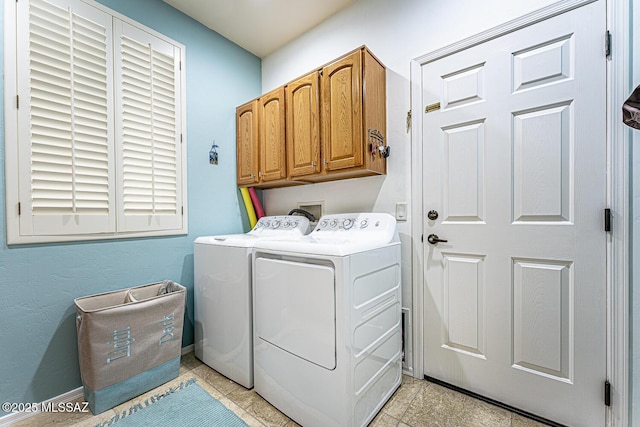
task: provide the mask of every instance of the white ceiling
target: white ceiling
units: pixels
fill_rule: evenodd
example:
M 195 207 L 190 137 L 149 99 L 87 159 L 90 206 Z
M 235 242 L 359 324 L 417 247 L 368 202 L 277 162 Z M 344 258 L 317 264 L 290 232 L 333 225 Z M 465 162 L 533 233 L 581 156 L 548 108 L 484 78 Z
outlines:
M 356 0 L 163 0 L 167 3 L 259 57 L 264 57 L 315 26 L 327 18 Z

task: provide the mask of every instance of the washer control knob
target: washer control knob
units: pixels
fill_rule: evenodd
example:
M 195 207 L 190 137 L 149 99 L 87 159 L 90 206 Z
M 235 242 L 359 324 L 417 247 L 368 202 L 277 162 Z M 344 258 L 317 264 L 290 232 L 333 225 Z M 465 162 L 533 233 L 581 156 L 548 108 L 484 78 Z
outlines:
M 335 228 L 337 225 L 338 221 L 334 219 L 335 220 L 331 220 L 330 225 L 330 227 Z
M 320 222 L 320 227 L 322 228 L 326 227 L 328 223 L 326 222 L 328 221 L 324 220 Z
M 278 220 L 274 220 L 272 224 L 272 228 L 275 229 L 279 228 L 280 226 L 280 221 Z
M 285 221 L 283 225 L 284 228 L 290 228 L 292 225 L 293 224 L 289 221 Z
M 348 218 L 343 221 L 343 226 L 345 230 L 347 230 L 351 228 L 355 222 L 351 219 Z
M 362 228 L 366 228 L 368 225 L 368 220 L 364 219 L 366 220 L 362 220 L 360 226 Z

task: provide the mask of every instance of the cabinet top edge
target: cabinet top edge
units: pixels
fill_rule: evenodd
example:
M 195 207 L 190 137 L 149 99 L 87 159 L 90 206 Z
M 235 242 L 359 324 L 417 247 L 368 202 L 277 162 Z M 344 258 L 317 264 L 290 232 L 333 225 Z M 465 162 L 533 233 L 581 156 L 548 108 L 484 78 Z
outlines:
M 279 90 L 295 82 L 300 79 L 305 77 L 313 73 L 318 73 L 324 68 L 355 53 L 356 52 L 360 51 L 364 54 L 366 52 L 384 68 L 386 69 L 386 67 L 382 61 L 365 45 L 363 44 L 334 59 L 329 61 L 322 65 L 317 67 L 294 78 L 268 92 L 264 93 L 257 97 L 247 102 L 242 104 L 239 108 L 257 100 L 266 95 Z

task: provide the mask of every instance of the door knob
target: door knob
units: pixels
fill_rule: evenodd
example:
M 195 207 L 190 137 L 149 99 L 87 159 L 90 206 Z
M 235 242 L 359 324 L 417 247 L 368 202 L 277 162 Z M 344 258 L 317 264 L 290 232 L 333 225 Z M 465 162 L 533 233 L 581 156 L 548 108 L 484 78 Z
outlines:
M 448 240 L 442 239 L 441 239 L 435 234 L 431 234 L 427 237 L 427 241 L 431 244 L 434 245 L 441 242 L 448 242 Z

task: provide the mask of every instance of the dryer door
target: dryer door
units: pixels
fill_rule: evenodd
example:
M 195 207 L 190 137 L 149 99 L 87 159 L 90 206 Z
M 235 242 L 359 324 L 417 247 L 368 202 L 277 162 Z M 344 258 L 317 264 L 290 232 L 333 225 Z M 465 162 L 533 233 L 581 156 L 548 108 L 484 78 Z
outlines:
M 322 265 L 310 264 L 265 258 L 256 258 L 254 267 L 255 323 L 258 338 L 310 362 L 330 370 L 336 368 L 335 297 L 335 273 L 334 268 Z

